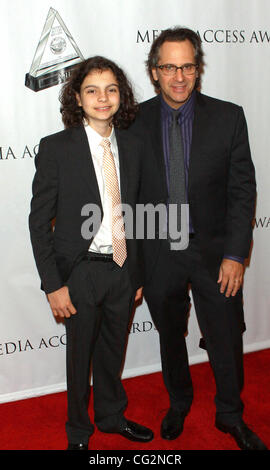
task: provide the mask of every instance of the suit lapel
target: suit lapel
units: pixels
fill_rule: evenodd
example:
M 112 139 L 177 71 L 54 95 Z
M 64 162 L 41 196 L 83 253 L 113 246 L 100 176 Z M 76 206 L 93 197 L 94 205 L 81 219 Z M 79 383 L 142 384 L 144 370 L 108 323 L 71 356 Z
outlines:
M 194 120 L 192 134 L 192 138 L 190 154 L 189 167 L 189 173 L 188 184 L 190 189 L 196 172 L 200 170 L 200 164 L 201 158 L 205 158 L 205 150 L 207 150 L 207 146 L 209 137 L 209 115 L 207 111 L 207 107 L 205 101 L 200 93 L 197 93 L 194 116 Z
M 151 138 L 151 145 L 153 149 L 154 156 L 157 166 L 157 168 L 160 174 L 161 182 L 165 195 L 168 192 L 166 178 L 166 171 L 164 154 L 163 147 L 163 140 L 162 136 L 163 134 L 162 130 L 161 109 L 160 96 L 158 95 L 152 100 L 151 107 L 145 115 L 146 125 L 146 129 L 149 130 L 149 134 Z
M 73 145 L 71 146 L 70 151 L 75 156 L 78 161 L 76 168 L 78 174 L 81 181 L 85 183 L 91 195 L 91 202 L 97 204 L 101 209 L 102 206 L 99 189 L 94 166 L 92 159 L 88 140 L 85 129 L 83 126 L 76 128 L 72 128 L 72 136 L 71 140 Z
M 127 177 L 127 158 L 131 158 L 132 148 L 131 142 L 126 138 L 126 134 L 122 131 L 118 129 L 115 129 L 115 134 L 117 142 L 118 151 L 119 157 L 120 179 L 120 184 L 121 200 L 123 203 L 127 201 L 127 188 L 128 184 Z

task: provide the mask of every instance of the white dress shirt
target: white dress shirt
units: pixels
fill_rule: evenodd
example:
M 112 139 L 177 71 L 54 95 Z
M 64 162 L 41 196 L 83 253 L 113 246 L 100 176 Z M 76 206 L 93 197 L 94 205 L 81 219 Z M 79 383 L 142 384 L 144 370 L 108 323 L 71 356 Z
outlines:
M 103 218 L 100 227 L 89 248 L 90 251 L 106 254 L 112 253 L 112 226 L 111 203 L 105 187 L 105 180 L 103 168 L 103 156 L 104 150 L 100 144 L 104 138 L 91 127 L 88 124 L 85 128 L 89 143 L 90 150 L 98 184 L 101 202 L 103 207 Z M 114 158 L 118 180 L 119 188 L 120 188 L 119 156 L 115 133 L 113 128 L 110 136 L 105 138 L 111 142 L 111 150 Z

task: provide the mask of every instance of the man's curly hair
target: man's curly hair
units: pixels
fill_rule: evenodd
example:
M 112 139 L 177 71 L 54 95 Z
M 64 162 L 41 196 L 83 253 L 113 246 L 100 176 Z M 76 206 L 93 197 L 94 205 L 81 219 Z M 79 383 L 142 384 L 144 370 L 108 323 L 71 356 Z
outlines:
M 111 70 L 115 77 L 119 86 L 120 100 L 120 106 L 114 117 L 113 115 L 112 124 L 117 128 L 128 128 L 135 118 L 138 107 L 134 97 L 132 88 L 125 74 L 121 68 L 111 60 L 101 56 L 94 56 L 78 64 L 72 73 L 70 77 L 61 90 L 59 98 L 61 105 L 60 111 L 62 115 L 63 122 L 66 128 L 77 127 L 83 125 L 85 116 L 83 109 L 78 104 L 76 97 L 76 93 L 80 93 L 81 86 L 86 76 L 93 71 L 102 71 Z

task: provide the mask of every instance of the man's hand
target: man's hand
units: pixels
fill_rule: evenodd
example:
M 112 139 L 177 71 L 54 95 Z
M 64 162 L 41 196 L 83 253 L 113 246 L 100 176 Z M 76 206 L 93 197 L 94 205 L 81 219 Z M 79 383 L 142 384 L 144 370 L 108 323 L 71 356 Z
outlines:
M 139 288 L 136 292 L 135 297 L 135 302 L 141 300 L 142 296 L 143 287 Z
M 75 308 L 72 303 L 70 298 L 69 293 L 68 287 L 65 286 L 47 295 L 48 300 L 50 304 L 51 309 L 55 317 L 68 318 L 72 315 L 77 313 Z
M 219 277 L 217 282 L 220 283 L 220 293 L 224 293 L 226 289 L 225 297 L 229 297 L 230 295 L 235 296 L 241 285 L 242 285 L 244 268 L 242 264 L 236 261 L 224 258 L 221 264 L 219 273 Z

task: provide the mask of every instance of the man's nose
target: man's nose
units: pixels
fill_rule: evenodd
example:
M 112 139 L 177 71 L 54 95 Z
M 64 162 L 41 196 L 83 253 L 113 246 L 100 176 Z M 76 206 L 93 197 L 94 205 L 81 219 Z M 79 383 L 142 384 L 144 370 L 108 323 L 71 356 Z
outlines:
M 182 69 L 178 68 L 175 75 L 175 79 L 179 81 L 183 81 L 184 77 L 184 75 Z

